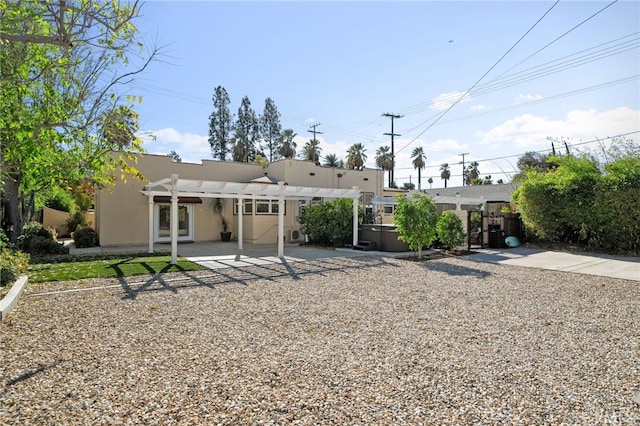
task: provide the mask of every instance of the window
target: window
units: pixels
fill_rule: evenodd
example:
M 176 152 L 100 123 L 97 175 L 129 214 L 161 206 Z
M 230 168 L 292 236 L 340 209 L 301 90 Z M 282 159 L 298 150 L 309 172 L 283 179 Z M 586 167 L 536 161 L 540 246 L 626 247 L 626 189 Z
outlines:
M 385 204 L 383 207 L 384 214 L 386 215 L 390 215 L 394 213 L 394 207 L 396 207 L 392 204 Z
M 251 215 L 253 212 L 253 200 L 251 199 L 243 199 L 243 214 L 246 215 Z M 238 199 L 234 199 L 233 206 L 233 214 L 236 215 L 238 214 Z
M 270 199 L 256 199 L 256 214 L 278 214 L 279 210 L 279 205 L 278 200 Z
M 159 242 L 166 241 L 170 241 L 171 205 L 163 204 L 155 204 L 155 240 Z M 183 241 L 189 241 L 193 239 L 193 204 L 185 204 L 183 205 L 178 205 L 178 240 Z

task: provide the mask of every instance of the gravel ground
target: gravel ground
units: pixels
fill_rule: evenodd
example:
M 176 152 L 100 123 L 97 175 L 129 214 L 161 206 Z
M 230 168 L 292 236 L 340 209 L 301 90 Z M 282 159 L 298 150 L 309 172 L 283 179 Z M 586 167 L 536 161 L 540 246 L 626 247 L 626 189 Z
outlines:
M 472 262 L 464 257 L 415 262 L 409 260 L 364 257 L 327 259 L 290 264 L 161 275 L 160 281 L 149 277 L 31 285 L 8 321 L 1 324 L 0 424 L 42 425 L 81 424 L 111 425 L 126 424 L 367 424 L 640 424 L 640 407 L 631 400 L 640 387 L 640 283 L 625 280 Z M 81 291 L 45 294 L 65 287 Z

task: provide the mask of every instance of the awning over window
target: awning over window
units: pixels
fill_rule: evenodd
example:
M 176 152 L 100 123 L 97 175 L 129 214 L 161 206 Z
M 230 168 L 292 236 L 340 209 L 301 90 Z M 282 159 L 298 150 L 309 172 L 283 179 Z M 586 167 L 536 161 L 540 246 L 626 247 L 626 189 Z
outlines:
M 198 197 L 192 197 L 178 196 L 178 204 L 202 204 L 202 199 Z M 171 203 L 171 196 L 163 196 L 157 195 L 152 198 L 155 203 Z

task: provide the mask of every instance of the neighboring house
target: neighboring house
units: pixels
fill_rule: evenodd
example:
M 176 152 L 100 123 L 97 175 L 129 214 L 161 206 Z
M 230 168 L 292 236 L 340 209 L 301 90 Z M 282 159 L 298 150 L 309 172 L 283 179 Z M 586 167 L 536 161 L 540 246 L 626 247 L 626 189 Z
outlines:
M 279 199 L 257 194 L 282 193 L 278 187 L 297 191 L 288 191 L 284 203 L 284 239 L 288 242 L 300 241 L 304 238 L 300 231 L 298 218 L 303 205 L 328 199 L 359 197 L 363 206 L 368 205 L 373 197 L 382 194 L 384 177 L 381 170 L 367 169 L 360 171 L 318 166 L 309 161 L 282 160 L 271 163 L 266 167 L 254 164 L 203 160 L 201 164 L 173 162 L 167 155 L 139 155 L 137 164 L 133 164 L 148 181 L 144 183 L 130 176 L 125 184 L 120 181 L 113 187 L 96 190 L 95 225 L 102 246 L 147 245 L 151 234 L 155 243 L 170 242 L 171 209 L 170 184 L 173 174 L 183 186 L 178 198 L 178 241 L 200 242 L 220 240 L 221 222 L 211 208 L 212 192 L 202 192 L 203 196 L 199 196 L 199 188 L 205 188 L 209 191 L 224 187 L 223 197 L 227 198 L 222 215 L 228 220 L 234 240 L 241 231 L 243 242 L 255 244 L 273 244 L 278 242 L 279 222 Z M 259 192 L 245 188 L 263 188 Z M 242 198 L 242 207 L 238 206 L 238 198 Z M 185 188 L 196 188 L 189 191 Z

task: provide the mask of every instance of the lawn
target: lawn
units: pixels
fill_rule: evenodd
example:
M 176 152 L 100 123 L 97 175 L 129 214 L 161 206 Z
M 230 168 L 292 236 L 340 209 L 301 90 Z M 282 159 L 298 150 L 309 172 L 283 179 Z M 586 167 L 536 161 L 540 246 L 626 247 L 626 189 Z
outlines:
M 31 265 L 28 271 L 29 282 L 65 281 L 92 278 L 110 278 L 148 274 L 155 274 L 167 272 L 191 271 L 205 269 L 201 266 L 182 258 L 178 258 L 178 265 L 170 265 L 170 256 L 164 255 L 162 256 L 145 256 L 141 257 L 131 256 L 125 256 L 107 259 L 94 259 L 82 261 L 55 263 L 41 263 Z

